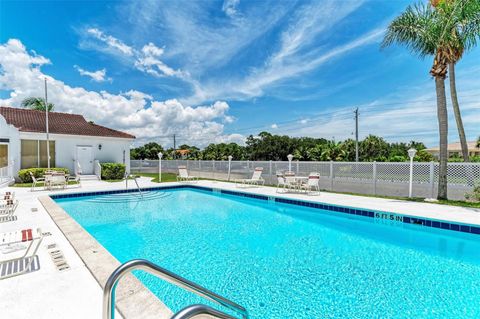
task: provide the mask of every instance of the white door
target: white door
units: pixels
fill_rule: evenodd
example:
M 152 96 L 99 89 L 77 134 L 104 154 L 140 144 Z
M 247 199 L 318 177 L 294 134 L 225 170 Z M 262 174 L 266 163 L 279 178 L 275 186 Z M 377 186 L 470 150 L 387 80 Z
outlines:
M 77 159 L 80 165 L 81 171 L 80 173 L 86 175 L 95 173 L 94 172 L 94 161 L 93 150 L 92 146 L 77 146 Z

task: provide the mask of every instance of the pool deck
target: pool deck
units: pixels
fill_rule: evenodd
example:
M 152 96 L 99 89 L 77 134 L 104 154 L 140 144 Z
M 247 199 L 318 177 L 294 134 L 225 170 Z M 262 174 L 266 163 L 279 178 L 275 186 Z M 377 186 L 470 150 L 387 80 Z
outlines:
M 86 181 L 81 188 L 70 188 L 66 190 L 30 192 L 30 188 L 2 188 L 0 192 L 14 191 L 20 203 L 16 211 L 17 221 L 0 224 L 0 233 L 30 228 L 35 229 L 39 227 L 44 231 L 53 234 L 45 238 L 38 252 L 41 268 L 35 272 L 0 281 L 0 312 L 4 318 L 24 318 L 32 315 L 36 318 L 101 318 L 102 290 L 99 284 L 80 256 L 70 243 L 39 201 L 39 197 L 52 194 L 57 194 L 108 190 L 125 189 L 125 182 L 111 183 L 96 181 Z M 276 188 L 266 187 L 237 187 L 231 183 L 211 181 L 198 181 L 195 185 L 273 196 L 312 201 L 388 212 L 475 225 L 480 225 L 480 209 L 468 208 L 416 202 L 329 193 L 321 193 L 317 195 L 310 195 L 290 193 L 276 193 Z M 56 243 L 63 253 L 71 269 L 63 272 L 57 271 L 47 251 L 47 245 Z M 150 178 L 142 178 L 138 181 L 141 187 L 159 186 L 159 184 L 150 182 Z M 134 317 L 149 318 L 149 316 L 128 316 L 129 319 Z M 2 260 L 11 256 L 0 254 Z M 155 318 L 169 318 L 165 314 Z M 165 183 L 161 185 L 173 185 L 177 183 Z M 32 212 L 31 208 L 38 208 L 37 212 Z M 133 182 L 128 188 L 134 188 Z M 143 307 L 137 304 L 131 307 Z M 122 318 L 118 313 L 116 318 Z

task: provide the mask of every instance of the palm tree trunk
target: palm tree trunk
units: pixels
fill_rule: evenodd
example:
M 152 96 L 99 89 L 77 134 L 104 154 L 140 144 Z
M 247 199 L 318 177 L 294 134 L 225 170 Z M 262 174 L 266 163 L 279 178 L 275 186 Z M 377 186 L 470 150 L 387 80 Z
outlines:
M 437 76 L 435 79 L 436 90 L 437 100 L 437 113 L 439 128 L 439 135 L 440 139 L 439 144 L 439 169 L 438 192 L 437 199 L 447 199 L 447 170 L 448 152 L 447 148 L 448 142 L 448 120 L 446 103 L 445 82 L 445 78 L 441 76 Z
M 461 116 L 459 104 L 457 96 L 456 86 L 455 71 L 455 63 L 449 63 L 450 85 L 450 91 L 453 109 L 459 136 L 461 146 L 462 154 L 464 162 L 469 162 L 469 156 L 468 147 L 465 134 L 463 123 Z

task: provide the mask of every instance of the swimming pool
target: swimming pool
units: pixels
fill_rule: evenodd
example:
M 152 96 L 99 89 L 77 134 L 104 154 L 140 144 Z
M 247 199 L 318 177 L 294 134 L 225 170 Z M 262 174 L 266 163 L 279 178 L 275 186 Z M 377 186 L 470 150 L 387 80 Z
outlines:
M 253 319 L 315 318 L 480 318 L 480 236 L 466 233 L 394 222 L 277 202 L 242 197 L 190 188 L 146 192 L 144 200 L 140 200 L 137 194 L 111 194 L 54 199 L 57 203 L 78 222 L 121 262 L 137 258 L 148 259 L 184 277 L 194 281 L 246 307 Z M 193 303 L 206 303 L 201 299 L 144 273 L 137 274 L 147 287 L 171 308 L 177 310 Z

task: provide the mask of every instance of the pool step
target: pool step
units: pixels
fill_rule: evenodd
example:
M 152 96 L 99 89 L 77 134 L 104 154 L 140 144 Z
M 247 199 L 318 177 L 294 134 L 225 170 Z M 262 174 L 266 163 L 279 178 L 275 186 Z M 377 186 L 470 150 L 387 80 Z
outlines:
M 79 175 L 81 181 L 87 181 L 96 180 L 94 181 L 98 180 L 98 177 L 95 175 Z
M 159 199 L 171 196 L 171 193 L 152 191 L 147 191 L 142 193 L 142 197 L 139 193 L 121 193 L 115 194 L 101 195 L 85 200 L 86 202 L 103 203 L 115 203 L 136 202 L 145 201 Z

